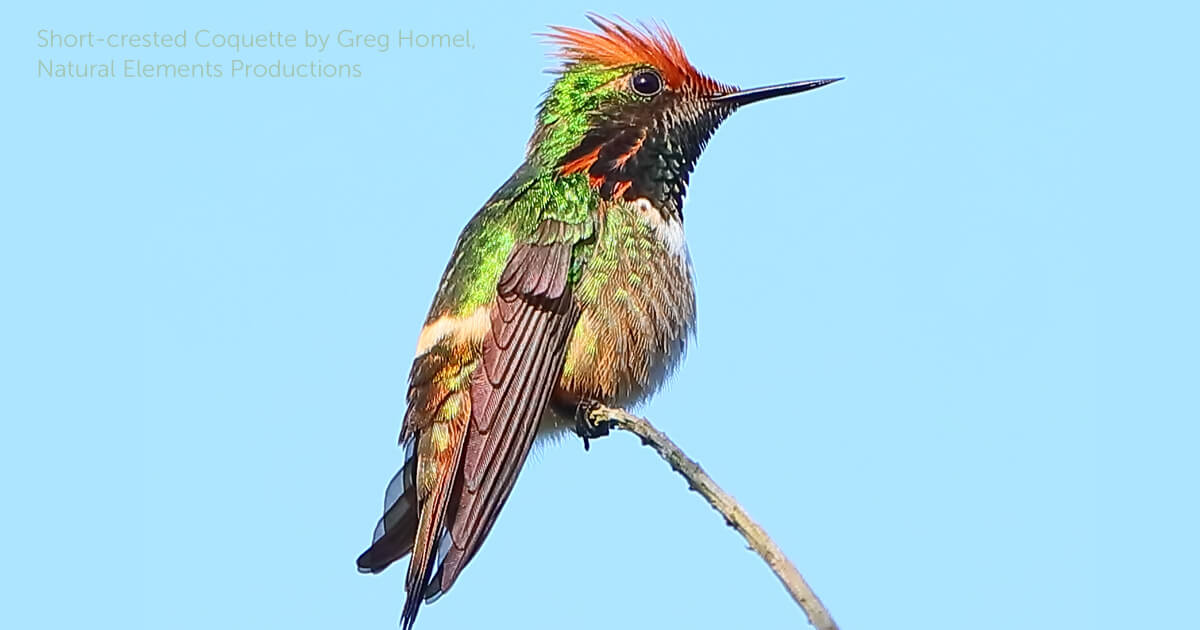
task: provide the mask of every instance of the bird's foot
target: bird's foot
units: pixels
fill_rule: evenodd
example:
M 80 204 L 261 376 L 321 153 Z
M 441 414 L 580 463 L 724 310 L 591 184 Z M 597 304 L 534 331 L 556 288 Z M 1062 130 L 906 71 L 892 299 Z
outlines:
M 594 400 L 583 400 L 577 406 L 575 412 L 575 432 L 582 438 L 585 450 L 590 450 L 590 440 L 609 435 L 612 424 L 604 405 Z

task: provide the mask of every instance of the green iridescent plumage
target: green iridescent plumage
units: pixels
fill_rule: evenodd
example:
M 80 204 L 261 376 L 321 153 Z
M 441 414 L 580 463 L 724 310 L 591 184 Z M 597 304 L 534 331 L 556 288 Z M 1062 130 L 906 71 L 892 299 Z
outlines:
M 574 243 L 585 244 L 594 234 L 592 221 L 599 203 L 599 196 L 585 174 L 560 175 L 559 166 L 564 156 L 579 145 L 591 128 L 590 121 L 596 112 L 629 99 L 628 92 L 613 84 L 616 79 L 628 73 L 628 69 L 586 65 L 567 68 L 549 90 L 537 116 L 537 124 L 525 162 L 468 224 L 461 235 L 430 314 L 431 318 L 443 314 L 466 315 L 493 299 L 496 284 L 508 256 L 516 243 L 531 242 L 544 221 L 555 221 L 579 227 L 567 233 Z M 575 249 L 569 278 L 573 284 L 578 280 L 590 254 L 590 248 L 582 246 Z
M 630 67 L 609 68 L 588 64 L 569 67 L 557 79 L 547 94 L 537 118 L 538 127 L 531 142 L 530 157 L 542 164 L 552 166 L 560 160 L 571 150 L 577 147 L 591 128 L 591 119 L 598 112 L 633 98 L 624 90 L 613 84 L 615 80 L 629 73 Z
M 513 197 L 494 199 L 475 216 L 461 234 L 453 256 L 444 274 L 442 284 L 430 314 L 431 318 L 443 314 L 466 315 L 494 300 L 496 286 L 508 257 L 516 243 L 534 243 L 538 235 L 538 227 L 549 220 L 575 227 L 570 230 L 561 230 L 561 236 L 569 243 L 583 243 L 593 236 L 592 215 L 598 203 L 598 196 L 587 186 L 586 177 L 557 178 L 547 175 L 537 175 L 526 184 L 517 187 Z M 577 253 L 582 260 L 572 263 L 577 270 L 583 266 L 588 249 L 580 248 Z M 576 270 L 573 279 L 579 278 Z

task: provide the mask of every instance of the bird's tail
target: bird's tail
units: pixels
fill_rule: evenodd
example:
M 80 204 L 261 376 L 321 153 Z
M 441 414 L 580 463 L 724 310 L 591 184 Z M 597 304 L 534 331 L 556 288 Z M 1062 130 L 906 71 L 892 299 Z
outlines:
M 376 573 L 412 552 L 406 582 L 406 599 L 401 620 L 402 629 L 410 629 L 423 600 L 437 593 L 426 593 L 432 574 L 450 548 L 450 535 L 445 523 L 448 507 L 461 475 L 460 464 L 465 432 L 471 415 L 470 376 L 476 363 L 469 348 L 444 348 L 439 346 L 418 357 L 414 362 L 402 439 L 405 445 L 405 463 L 388 487 L 385 499 L 385 512 L 376 529 L 372 545 L 358 559 L 359 571 Z
M 385 496 L 385 511 L 377 525 L 371 546 L 357 558 L 358 570 L 363 573 L 379 573 L 393 563 L 413 553 L 406 580 L 406 597 L 401 620 L 402 629 L 410 628 L 425 597 L 428 583 L 441 558 L 445 555 L 449 534 L 444 522 L 450 492 L 455 476 L 453 472 L 457 466 L 457 452 L 446 462 L 448 470 L 440 471 L 430 494 L 419 501 L 416 483 L 418 471 L 418 460 L 413 450 L 418 436 L 413 436 L 406 445 L 406 462 L 389 484 Z
M 462 439 L 453 439 L 439 449 L 432 444 L 421 444 L 420 452 L 434 454 L 418 460 L 417 472 L 420 479 L 429 479 L 426 475 L 432 473 L 433 480 L 418 492 L 420 509 L 406 582 L 406 598 L 401 618 L 401 627 L 405 630 L 411 628 L 421 604 L 426 600 L 428 586 L 435 569 L 439 565 L 449 549 L 450 533 L 444 522 L 457 476 L 462 445 Z M 427 465 L 432 471 L 423 470 Z
M 371 546 L 357 558 L 357 569 L 363 573 L 379 573 L 396 561 L 401 559 L 412 551 L 416 534 L 418 513 L 415 486 L 416 475 L 415 436 L 405 443 L 405 462 L 388 485 L 385 493 L 384 512 L 375 529 Z

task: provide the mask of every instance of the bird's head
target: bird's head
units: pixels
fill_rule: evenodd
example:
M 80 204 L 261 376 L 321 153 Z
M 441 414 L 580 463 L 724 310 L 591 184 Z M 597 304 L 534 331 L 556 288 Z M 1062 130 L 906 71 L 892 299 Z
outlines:
M 536 128 L 529 147 L 530 158 L 563 176 L 585 177 L 604 199 L 647 199 L 659 208 L 679 214 L 690 173 L 709 138 L 723 120 L 741 106 L 764 99 L 811 90 L 839 79 L 827 79 L 798 82 L 745 90 L 717 82 L 693 68 L 677 40 L 665 28 L 588 15 L 598 30 L 594 32 L 567 27 L 554 27 L 546 37 L 559 47 L 558 54 L 564 62 L 539 111 Z

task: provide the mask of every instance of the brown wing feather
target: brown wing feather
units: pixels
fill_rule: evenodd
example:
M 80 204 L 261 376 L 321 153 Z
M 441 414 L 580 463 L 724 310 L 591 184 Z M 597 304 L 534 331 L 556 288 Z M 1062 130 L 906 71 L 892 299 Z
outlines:
M 499 282 L 491 333 L 484 340 L 481 368 L 472 374 L 471 393 L 473 411 L 466 433 L 461 474 L 450 509 L 450 546 L 437 574 L 433 576 L 424 594 L 433 598 L 448 589 L 485 539 L 510 492 L 531 447 L 549 396 L 560 379 L 567 343 L 581 312 L 566 284 L 571 255 L 571 243 L 522 244 L 513 251 Z
M 392 527 L 360 561 L 360 566 L 393 561 L 411 549 L 413 553 L 406 584 L 407 595 L 400 626 L 410 628 L 422 602 L 447 590 L 487 535 L 508 495 L 528 454 L 549 397 L 560 378 L 569 337 L 581 314 L 566 283 L 571 259 L 571 243 L 552 239 L 514 247 L 497 284 L 497 298 L 491 310 L 491 327 L 480 347 L 474 348 L 469 381 L 464 390 L 469 417 L 460 429 L 455 421 L 448 423 L 452 446 L 437 463 L 438 479 L 417 502 L 419 516 L 407 514 L 402 528 L 415 538 L 415 547 L 391 536 Z M 413 367 L 409 414 L 405 425 L 419 440 L 432 425 L 423 419 L 437 417 L 444 399 L 442 388 L 435 387 L 444 371 L 419 360 Z M 414 485 L 422 488 L 424 476 L 418 465 Z

